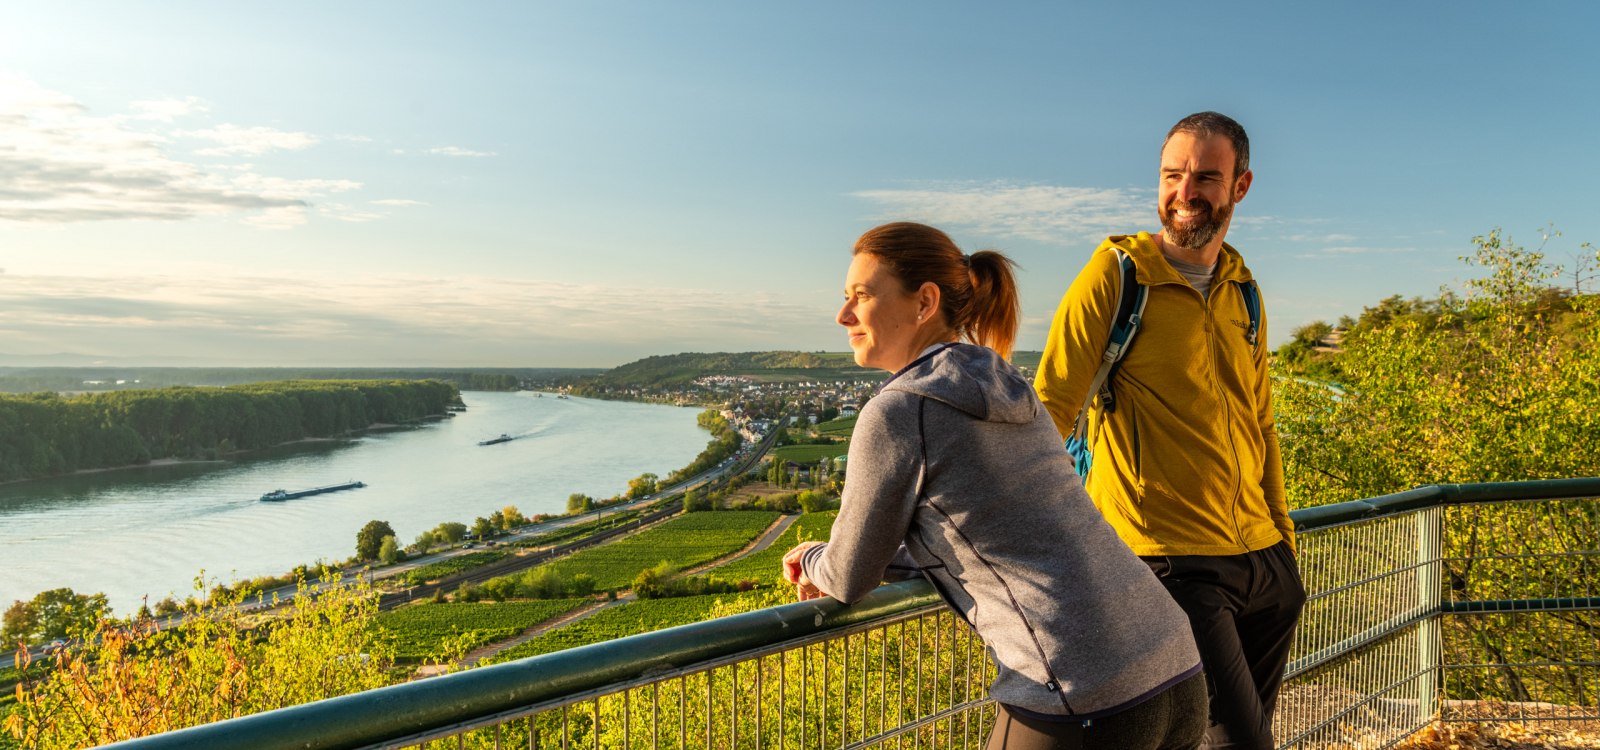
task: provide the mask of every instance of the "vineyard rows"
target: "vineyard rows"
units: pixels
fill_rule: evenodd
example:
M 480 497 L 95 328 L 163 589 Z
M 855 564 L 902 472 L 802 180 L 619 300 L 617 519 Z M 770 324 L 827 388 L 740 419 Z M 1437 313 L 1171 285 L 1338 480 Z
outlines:
M 740 550 L 756 538 L 777 519 L 778 513 L 765 511 L 726 511 L 694 513 L 683 515 L 634 536 L 577 553 L 569 557 L 534 569 L 549 569 L 568 579 L 582 572 L 592 576 L 598 589 L 625 589 L 640 572 L 666 561 L 679 568 L 686 568 L 716 559 Z
M 377 614 L 376 625 L 387 632 L 395 645 L 397 661 L 409 663 L 442 659 L 453 652 L 462 653 L 478 646 L 509 638 L 527 628 L 588 603 L 589 599 L 557 599 L 522 602 L 488 603 L 445 603 L 410 606 Z
M 603 609 L 570 625 L 540 635 L 525 643 L 495 655 L 484 663 L 509 661 L 700 621 L 712 616 L 766 606 L 784 602 L 771 600 L 771 591 L 754 591 L 738 594 L 710 595 L 636 601 Z
M 495 562 L 506 557 L 510 553 L 502 550 L 489 550 L 450 558 L 414 569 L 403 574 L 398 578 L 408 586 L 414 586 L 430 581 L 437 580 L 456 573 Z
M 802 541 L 828 539 L 836 510 L 802 515 L 768 548 L 708 571 L 710 575 L 730 581 L 752 580 L 765 584 L 775 584 L 781 581 L 781 561 L 784 553 Z

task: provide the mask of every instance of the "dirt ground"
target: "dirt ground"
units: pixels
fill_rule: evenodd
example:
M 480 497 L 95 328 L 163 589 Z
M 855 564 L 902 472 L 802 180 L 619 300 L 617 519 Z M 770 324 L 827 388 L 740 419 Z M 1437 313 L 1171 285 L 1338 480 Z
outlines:
M 1396 745 L 1396 750 L 1584 750 L 1600 748 L 1600 724 L 1593 721 L 1545 722 L 1467 723 L 1435 724 Z

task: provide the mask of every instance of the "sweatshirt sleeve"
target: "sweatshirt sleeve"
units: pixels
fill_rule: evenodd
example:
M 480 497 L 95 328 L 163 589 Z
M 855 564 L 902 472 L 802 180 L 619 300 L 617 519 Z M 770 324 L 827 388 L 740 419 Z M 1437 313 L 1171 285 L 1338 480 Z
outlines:
M 1067 290 L 1053 318 L 1034 383 L 1035 389 L 1064 440 L 1073 433 L 1078 413 L 1081 409 L 1104 353 L 1118 292 L 1114 266 L 1117 256 L 1101 247 L 1091 258 Z
M 1257 371 L 1257 390 L 1258 418 L 1262 437 L 1264 441 L 1264 462 L 1262 474 L 1262 487 L 1264 499 L 1273 522 L 1293 552 L 1296 547 L 1294 525 L 1288 514 L 1285 482 L 1281 451 L 1272 406 L 1271 381 L 1265 343 L 1256 346 L 1255 367 Z M 1263 311 L 1259 342 L 1267 341 L 1267 322 Z
M 920 421 L 921 397 L 892 391 L 881 394 L 865 405 L 853 433 L 847 459 L 847 477 L 838 516 L 833 524 L 829 543 L 811 548 L 800 561 L 808 578 L 823 592 L 847 604 L 859 600 L 885 580 L 892 563 L 899 567 L 911 561 L 902 549 L 915 511 L 922 472 Z M 904 570 L 895 570 L 895 577 L 907 577 Z

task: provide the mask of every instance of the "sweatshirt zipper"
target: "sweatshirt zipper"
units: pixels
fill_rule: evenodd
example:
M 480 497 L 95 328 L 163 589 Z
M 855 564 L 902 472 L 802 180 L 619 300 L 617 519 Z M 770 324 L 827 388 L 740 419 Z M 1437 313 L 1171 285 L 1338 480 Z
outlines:
M 1243 547 L 1245 535 L 1240 524 L 1239 515 L 1243 494 L 1242 490 L 1243 472 L 1241 468 L 1241 458 L 1232 425 L 1233 405 L 1220 384 L 1221 354 L 1219 341 L 1221 328 L 1213 317 L 1214 310 L 1211 300 L 1204 296 L 1201 301 L 1205 309 L 1205 331 L 1210 359 L 1209 375 L 1214 394 L 1223 405 L 1224 413 L 1224 427 L 1233 460 L 1234 487 L 1229 508 L 1230 516 L 1235 532 L 1235 543 Z M 1223 281 L 1224 286 L 1236 286 L 1236 281 Z M 1213 293 L 1218 290 L 1214 286 Z

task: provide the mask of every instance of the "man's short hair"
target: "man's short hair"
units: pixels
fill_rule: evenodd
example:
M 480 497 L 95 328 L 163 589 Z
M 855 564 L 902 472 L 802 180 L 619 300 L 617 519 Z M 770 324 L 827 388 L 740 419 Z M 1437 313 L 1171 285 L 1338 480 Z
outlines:
M 1170 129 L 1163 143 L 1163 148 L 1173 135 L 1181 132 L 1190 134 L 1197 138 L 1206 138 L 1216 135 L 1222 135 L 1230 140 L 1236 155 L 1234 173 L 1235 179 L 1244 174 L 1249 168 L 1249 139 L 1244 129 L 1236 120 L 1212 110 L 1189 115 L 1181 120 Z

